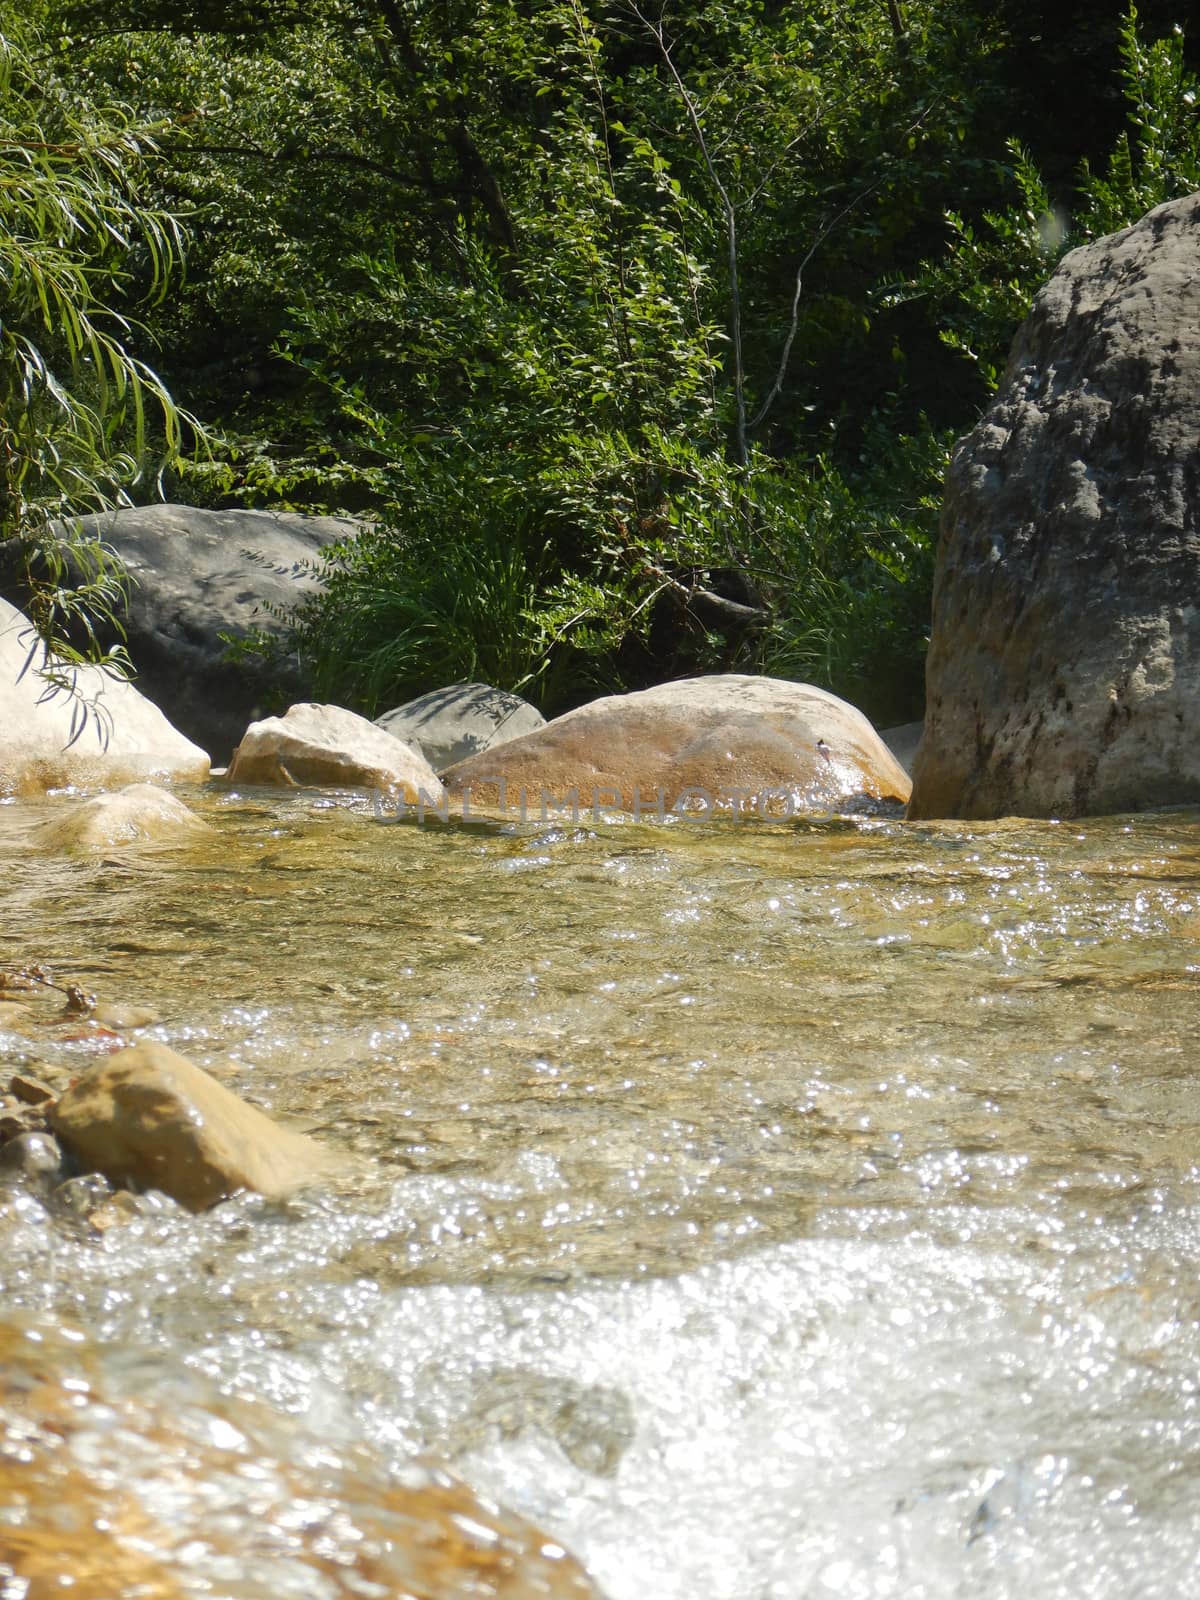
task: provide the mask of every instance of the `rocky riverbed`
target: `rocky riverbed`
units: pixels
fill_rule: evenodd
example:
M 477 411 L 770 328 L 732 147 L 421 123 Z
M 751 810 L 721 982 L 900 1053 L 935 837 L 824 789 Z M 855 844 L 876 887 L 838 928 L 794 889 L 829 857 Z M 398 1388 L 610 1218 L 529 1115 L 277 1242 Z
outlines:
M 1200 1227 L 1193 1044 L 1200 1021 L 1200 856 L 1194 812 L 1069 824 L 909 824 L 887 821 L 380 824 L 364 797 L 208 787 L 179 793 L 210 827 L 179 843 L 50 856 L 29 847 L 34 831 L 81 802 L 68 796 L 0 805 L 0 969 L 42 964 L 60 990 L 3 996 L 0 1071 L 60 1089 L 119 1046 L 150 1039 L 187 1057 L 274 1119 L 343 1153 L 350 1171 L 285 1199 L 240 1195 L 197 1213 L 84 1176 L 0 1187 L 2 1560 L 46 1584 L 55 1562 L 98 1600 L 119 1571 L 157 1595 L 402 1592 L 418 1547 L 434 1551 L 420 1581 L 436 1596 L 604 1593 L 611 1600 L 798 1600 L 808 1597 L 1182 1594 L 1200 1549 L 1193 1508 Z M 68 988 L 114 1009 L 71 1017 Z

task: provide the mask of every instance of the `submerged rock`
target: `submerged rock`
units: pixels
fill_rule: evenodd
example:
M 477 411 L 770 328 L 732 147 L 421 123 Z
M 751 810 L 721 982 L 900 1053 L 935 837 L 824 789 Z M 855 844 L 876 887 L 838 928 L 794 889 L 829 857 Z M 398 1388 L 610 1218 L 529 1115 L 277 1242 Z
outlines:
M 10 1030 L 19 1031 L 23 1029 L 33 1020 L 35 1013 L 31 1005 L 11 1000 L 0 995 L 0 1032 Z
M 422 792 L 432 802 L 442 799 L 442 785 L 425 758 L 370 721 L 340 707 L 308 703 L 291 706 L 284 717 L 273 717 L 250 725 L 237 748 L 227 774 L 229 783 L 356 788 L 401 793 L 414 804 Z
M 1069 253 L 1039 295 L 1013 346 L 1004 382 L 987 414 L 956 449 L 946 487 L 927 665 L 927 721 L 914 769 L 913 818 L 1097 815 L 1200 800 L 1200 477 L 1196 466 L 1200 425 L 1200 193 L 1159 206 L 1133 226 Z
M 7 1093 L 15 1100 L 24 1105 L 37 1107 L 45 1105 L 55 1098 L 55 1091 L 39 1079 L 23 1073 L 12 1074 L 8 1081 Z
M 67 805 L 60 816 L 53 817 L 37 829 L 34 838 L 39 848 L 51 850 L 99 850 L 127 844 L 162 844 L 187 842 L 214 831 L 172 794 L 153 785 L 138 784 Z
M 738 675 L 717 675 L 669 683 L 637 693 L 606 697 L 556 719 L 538 731 L 459 763 L 442 775 L 448 791 L 484 805 L 516 804 L 521 788 L 534 807 L 543 793 L 560 804 L 576 790 L 581 804 L 652 813 L 659 795 L 666 810 L 692 799 L 722 810 L 786 795 L 789 807 L 806 810 L 834 809 L 856 796 L 901 802 L 909 797 L 910 781 L 864 715 L 838 697 L 811 686 L 772 678 Z M 507 787 L 501 801 L 498 779 Z
M 331 1175 L 340 1164 L 337 1154 L 310 1139 L 282 1127 L 167 1046 L 145 1040 L 114 1055 L 89 1070 L 58 1102 L 50 1118 L 53 1129 L 84 1170 L 101 1172 L 115 1184 L 135 1189 L 158 1188 L 194 1211 L 201 1211 L 243 1188 L 274 1198 Z
M 463 682 L 429 692 L 377 718 L 375 724 L 423 755 L 436 772 L 546 725 L 541 713 L 518 695 L 483 684 Z
M 49 1187 L 62 1182 L 66 1175 L 66 1165 L 61 1147 L 53 1136 L 46 1131 L 30 1130 L 19 1134 L 0 1145 L 0 1182 L 19 1182 Z
M 36 794 L 64 786 L 105 787 L 151 779 L 206 781 L 210 768 L 208 754 L 185 739 L 131 683 L 108 675 L 97 667 L 60 667 L 74 684 L 74 692 L 53 691 L 39 672 L 48 659 L 26 616 L 0 598 L 0 795 Z
M 91 1018 L 98 1023 L 117 1030 L 135 1030 L 156 1024 L 161 1019 L 160 1013 L 151 1008 L 131 1004 L 99 1002 L 91 1010 Z
M 177 1378 L 165 1389 L 160 1366 L 152 1368 L 155 1381 L 123 1391 L 97 1371 L 85 1341 L 46 1327 L 27 1339 L 11 1327 L 0 1327 L 0 1590 L 6 1576 L 31 1600 L 65 1592 L 79 1600 L 140 1596 L 145 1600 L 180 1600 L 203 1593 L 233 1600 L 304 1594 L 331 1600 L 418 1596 L 425 1600 L 600 1600 L 599 1593 L 570 1553 L 531 1523 L 491 1502 L 436 1464 L 411 1462 L 394 1469 L 367 1446 L 313 1438 L 293 1416 L 216 1392 L 193 1375 Z

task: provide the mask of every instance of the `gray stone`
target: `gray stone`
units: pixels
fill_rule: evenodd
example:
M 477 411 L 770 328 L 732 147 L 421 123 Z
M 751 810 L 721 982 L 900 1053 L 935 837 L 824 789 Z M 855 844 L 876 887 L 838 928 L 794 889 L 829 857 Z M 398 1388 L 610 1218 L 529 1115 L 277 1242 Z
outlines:
M 925 732 L 914 766 L 912 817 L 1100 814 L 1200 801 L 1200 254 L 1200 193 L 1159 207 L 1133 226 L 1068 254 L 1039 296 L 1014 345 L 1004 382 L 990 410 L 956 451 L 948 480 L 935 584 Z
M 129 653 L 138 673 L 138 688 L 187 735 L 217 759 L 225 759 L 248 722 L 304 696 L 312 688 L 296 660 L 269 663 L 259 657 L 230 662 L 224 634 L 238 639 L 260 631 L 280 638 L 285 626 L 272 612 L 289 609 L 320 587 L 309 567 L 325 546 L 354 536 L 358 525 L 346 519 L 261 510 L 206 510 L 177 505 L 159 505 L 121 510 L 80 520 L 85 537 L 99 537 L 117 552 L 133 580 L 126 628 Z
M 377 725 L 420 752 L 437 772 L 455 763 L 545 726 L 545 719 L 539 711 L 516 694 L 479 683 L 459 683 L 427 693 L 377 718 Z
M 880 737 L 907 774 L 911 777 L 916 750 L 922 736 L 924 725 L 923 720 L 881 730 Z

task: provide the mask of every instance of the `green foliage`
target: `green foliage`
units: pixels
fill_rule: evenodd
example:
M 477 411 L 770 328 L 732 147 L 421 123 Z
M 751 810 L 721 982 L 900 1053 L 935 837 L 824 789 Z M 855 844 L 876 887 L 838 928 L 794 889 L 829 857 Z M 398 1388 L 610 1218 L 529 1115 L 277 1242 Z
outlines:
M 920 703 L 941 485 L 948 465 L 951 439 L 925 428 L 916 436 L 901 435 L 888 417 L 874 419 L 855 470 L 843 470 L 823 456 L 810 467 L 764 473 L 757 486 L 759 536 L 754 569 L 771 604 L 771 624 L 758 644 L 757 670 L 820 684 L 869 709 L 878 722 L 904 721 Z
M 944 257 L 927 264 L 915 283 L 881 288 L 882 303 L 895 306 L 916 295 L 929 296 L 939 313 L 939 333 L 944 344 L 978 367 L 989 392 L 999 383 L 1011 338 L 1028 311 L 1034 294 L 1046 279 L 1065 248 L 1068 227 L 1062 213 L 1055 208 L 1038 169 L 1027 151 L 1014 142 L 1009 148 L 1008 180 L 1017 197 L 1016 205 L 985 211 L 977 225 L 955 210 L 945 214 L 951 237 Z
M 249 7 L 240 0 L 64 0 L 60 60 L 70 62 L 76 104 L 132 99 L 147 119 L 173 118 L 156 162 L 129 169 L 156 184 L 158 210 L 195 216 L 189 284 L 153 310 L 163 373 L 221 423 L 222 451 L 183 476 L 181 498 L 360 513 L 375 529 L 333 562 L 328 600 L 304 613 L 297 644 L 315 657 L 324 692 L 370 707 L 466 674 L 521 688 L 552 710 L 590 692 L 711 666 L 761 666 L 847 690 L 880 714 L 910 715 L 918 700 L 934 509 L 947 429 L 967 427 L 996 382 L 1014 329 L 1067 239 L 1133 216 L 1193 172 L 1195 123 L 1180 39 L 1143 44 L 1131 13 L 1122 45 L 1133 116 L 1127 143 L 1064 196 L 1041 179 L 1045 155 L 1012 122 L 1016 68 L 1036 78 L 1032 0 L 802 0 L 698 0 L 677 18 L 639 0 L 348 0 Z M 1054 60 L 1075 59 L 1083 45 L 1055 20 Z M 1115 3 L 1099 5 L 1115 41 Z
M 1200 80 L 1186 68 L 1183 29 L 1177 24 L 1167 36 L 1148 44 L 1139 31 L 1137 9 L 1131 5 L 1121 31 L 1122 84 L 1128 109 L 1129 130 L 1118 140 L 1103 174 L 1095 173 L 1085 161 L 1081 178 L 1082 202 L 1078 225 L 1084 238 L 1098 237 L 1127 226 L 1160 203 L 1200 189 Z
M 184 420 L 157 374 L 130 350 L 131 323 L 117 306 L 136 269 L 150 303 L 161 302 L 182 246 L 175 217 L 142 199 L 136 186 L 160 132 L 121 107 L 82 107 L 42 59 L 33 59 L 38 43 L 4 34 L 0 44 L 0 540 L 15 540 L 31 594 L 30 611 L 38 633 L 69 662 L 91 655 L 118 669 L 126 664 L 121 649 L 100 650 L 96 624 L 116 624 L 123 600 L 123 577 L 103 547 L 72 532 L 77 516 L 118 502 L 179 451 Z
M 1129 129 L 1119 137 L 1101 173 L 1085 161 L 1080 171 L 1074 216 L 1054 202 L 1031 154 L 1013 141 L 1005 173 L 1010 203 L 987 210 L 976 224 L 957 211 L 947 212 L 950 243 L 943 257 L 926 263 L 915 283 L 882 290 L 884 303 L 899 304 L 915 295 L 927 295 L 937 310 L 942 341 L 978 367 L 992 389 L 1000 379 L 1010 342 L 1037 292 L 1067 248 L 1127 227 L 1155 206 L 1200 188 L 1200 80 L 1186 67 L 1183 31 L 1177 24 L 1167 36 L 1149 43 L 1141 35 L 1136 8 L 1130 5 L 1120 29 L 1121 80 Z

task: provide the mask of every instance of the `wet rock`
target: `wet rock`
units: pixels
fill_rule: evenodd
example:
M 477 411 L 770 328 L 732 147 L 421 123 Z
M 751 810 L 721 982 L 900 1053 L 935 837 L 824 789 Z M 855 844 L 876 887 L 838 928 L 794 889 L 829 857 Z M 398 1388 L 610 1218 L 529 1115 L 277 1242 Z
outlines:
M 1200 800 L 1200 494 L 1196 450 L 1200 427 L 1200 273 L 1196 272 L 1200 193 L 1158 207 L 1133 226 L 1069 253 L 1038 297 L 1014 344 L 1004 382 L 984 419 L 958 446 L 947 481 L 927 665 L 927 722 L 915 765 L 911 815 L 917 818 L 1098 815 Z
M 102 1173 L 118 1185 L 135 1189 L 158 1188 L 193 1211 L 201 1211 L 243 1188 L 276 1197 L 332 1174 L 340 1164 L 337 1154 L 306 1137 L 286 1129 L 224 1087 L 203 1070 L 160 1043 L 145 1040 L 95 1065 L 59 1100 L 52 1114 L 52 1127 L 82 1168 Z
M 425 756 L 435 772 L 546 725 L 541 713 L 518 695 L 480 683 L 458 683 L 423 695 L 377 718 L 376 724 Z
M 0 1146 L 27 1133 L 44 1131 L 48 1127 L 47 1116 L 51 1102 L 35 1105 L 24 1103 L 11 1096 L 5 1096 L 0 1102 Z
M 51 1198 L 57 1209 L 66 1214 L 82 1220 L 88 1219 L 95 1210 L 111 1201 L 115 1188 L 103 1174 L 92 1172 L 74 1175 L 58 1185 L 53 1191 Z
M 41 1106 L 55 1099 L 55 1091 L 40 1080 L 23 1074 L 15 1074 L 10 1077 L 7 1087 L 7 1093 L 15 1099 L 28 1106 Z
M 19 1181 L 48 1187 L 60 1183 L 66 1178 L 67 1166 L 61 1147 L 50 1133 L 38 1131 L 27 1131 L 0 1146 L 0 1181 Z
M 426 759 L 374 724 L 340 707 L 315 704 L 293 705 L 283 717 L 273 717 L 250 725 L 236 749 L 226 777 L 229 783 L 356 788 L 385 791 L 416 802 L 422 792 L 432 801 L 441 800 L 441 784 Z
M 99 1002 L 93 1007 L 92 1016 L 95 1021 L 107 1027 L 119 1030 L 134 1030 L 156 1024 L 161 1020 L 161 1014 L 151 1008 L 135 1005 L 116 1003 Z
M 34 842 L 42 850 L 91 851 L 133 844 L 165 844 L 186 843 L 214 831 L 170 792 L 149 784 L 137 784 L 85 800 L 65 802 L 61 815 L 54 816 L 35 831 Z
M 168 1221 L 172 1214 L 181 1216 L 182 1210 L 178 1204 L 157 1190 L 141 1195 L 125 1190 L 119 1190 L 87 1213 L 87 1221 L 92 1229 L 101 1234 L 126 1226 L 141 1218 L 158 1216 Z
M 34 1012 L 32 1007 L 26 1004 L 7 1000 L 0 996 L 0 1032 L 8 1030 L 15 1031 L 23 1031 L 34 1019 Z
M 184 738 L 134 686 L 91 667 L 67 669 L 77 692 L 46 695 L 48 685 L 37 670 L 47 660 L 27 617 L 0 598 L 0 795 L 35 794 L 67 786 L 107 787 L 150 779 L 204 781 L 210 772 L 207 754 Z
M 827 810 L 856 795 L 901 801 L 908 798 L 910 781 L 866 718 L 847 702 L 811 686 L 765 677 L 718 675 L 665 684 L 646 691 L 600 699 L 551 722 L 538 731 L 460 763 L 443 774 L 448 792 L 487 806 L 501 802 L 497 779 L 506 781 L 505 804 L 516 805 L 522 787 L 534 808 L 543 792 L 561 804 L 574 789 L 587 810 L 598 796 L 601 807 L 653 813 L 658 790 L 667 809 L 686 802 L 689 790 L 711 797 L 715 807 L 729 809 L 740 793 L 744 810 L 754 798 L 783 793 L 797 810 Z
M 452 1423 L 443 1447 L 454 1456 L 477 1450 L 494 1438 L 514 1439 L 528 1430 L 537 1430 L 555 1441 L 569 1461 L 581 1470 L 597 1476 L 614 1476 L 635 1435 L 634 1411 L 626 1395 L 617 1389 L 529 1371 L 507 1369 L 477 1379 L 462 1414 Z M 447 1392 L 454 1393 L 461 1389 L 461 1379 L 457 1374 Z M 436 1372 L 427 1377 L 436 1381 Z
M 122 1390 L 96 1370 L 85 1341 L 44 1327 L 34 1342 L 0 1326 L 0 1575 L 31 1600 L 65 1592 L 79 1600 L 106 1600 L 135 1595 L 147 1600 L 179 1600 L 202 1593 L 243 1600 L 270 1594 L 311 1594 L 327 1600 L 420 1596 L 424 1600 L 600 1600 L 599 1593 L 567 1550 L 528 1521 L 498 1506 L 438 1465 L 412 1462 L 395 1469 L 366 1446 L 311 1439 L 291 1416 L 217 1393 L 196 1378 L 176 1377 L 165 1394 L 160 1368 L 154 1382 Z

